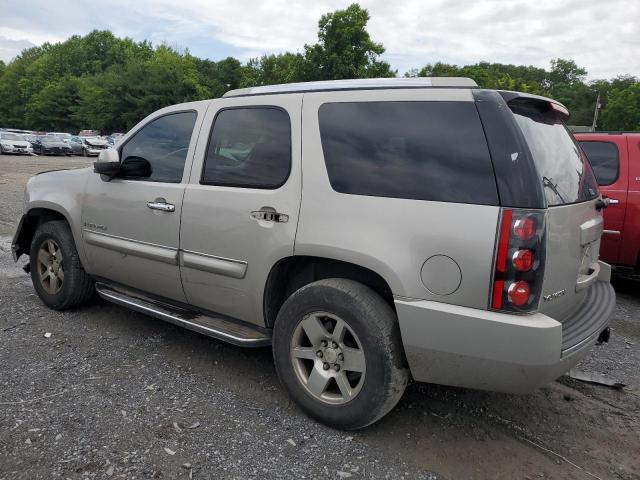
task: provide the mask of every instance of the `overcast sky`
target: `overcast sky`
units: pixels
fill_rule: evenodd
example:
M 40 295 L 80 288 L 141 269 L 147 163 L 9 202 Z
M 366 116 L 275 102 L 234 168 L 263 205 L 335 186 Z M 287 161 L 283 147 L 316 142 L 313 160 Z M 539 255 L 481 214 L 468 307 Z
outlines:
M 482 61 L 523 64 L 547 67 L 552 58 L 560 57 L 573 59 L 588 70 L 590 79 L 609 78 L 625 73 L 640 76 L 640 0 L 361 0 L 360 4 L 369 10 L 371 17 L 368 29 L 374 39 L 383 43 L 386 49 L 384 57 L 400 75 L 411 68 L 439 61 L 462 65 Z M 61 41 L 74 34 L 85 34 L 94 29 L 111 29 L 116 35 L 189 49 L 192 54 L 216 60 L 231 56 L 244 60 L 267 53 L 302 50 L 303 44 L 316 42 L 318 18 L 324 13 L 346 7 L 350 1 L 326 0 L 116 0 L 73 1 L 69 0 L 1 0 L 0 29 L 0 59 L 8 61 L 27 46 Z

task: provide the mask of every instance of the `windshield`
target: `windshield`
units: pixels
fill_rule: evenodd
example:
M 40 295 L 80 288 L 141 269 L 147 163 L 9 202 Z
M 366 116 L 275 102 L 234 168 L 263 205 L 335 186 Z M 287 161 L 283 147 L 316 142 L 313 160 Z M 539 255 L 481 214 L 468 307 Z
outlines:
M 512 111 L 529 147 L 544 190 L 548 206 L 567 204 L 585 201 L 596 198 L 599 194 L 597 183 L 589 164 L 577 143 L 561 121 L 554 115 L 547 112 L 541 113 L 538 109 L 513 107 Z
M 0 138 L 3 140 L 22 141 L 24 141 L 24 138 L 20 135 L 13 133 L 2 133 L 1 135 L 0 133 Z

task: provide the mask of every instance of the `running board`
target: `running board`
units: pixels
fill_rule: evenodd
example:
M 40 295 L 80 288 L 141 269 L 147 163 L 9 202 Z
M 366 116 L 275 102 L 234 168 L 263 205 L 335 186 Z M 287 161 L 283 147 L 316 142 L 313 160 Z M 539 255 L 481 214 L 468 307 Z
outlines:
M 103 283 L 96 283 L 96 289 L 101 298 L 111 302 L 197 332 L 235 345 L 247 347 L 256 347 L 267 346 L 271 344 L 271 335 L 269 330 L 231 319 L 204 315 L 196 311 L 179 307 L 156 301 L 141 295 L 115 289 Z

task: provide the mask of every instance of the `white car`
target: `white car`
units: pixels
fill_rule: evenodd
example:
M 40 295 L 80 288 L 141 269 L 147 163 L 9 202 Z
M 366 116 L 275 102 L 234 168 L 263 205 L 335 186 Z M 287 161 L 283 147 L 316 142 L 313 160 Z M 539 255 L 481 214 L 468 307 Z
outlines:
M 24 154 L 33 155 L 33 149 L 31 143 L 25 139 L 22 135 L 16 133 L 6 132 L 2 132 L 0 135 L 0 153 Z
M 98 156 L 101 152 L 110 147 L 107 141 L 101 138 L 95 137 L 81 137 L 84 146 L 83 153 L 84 156 Z

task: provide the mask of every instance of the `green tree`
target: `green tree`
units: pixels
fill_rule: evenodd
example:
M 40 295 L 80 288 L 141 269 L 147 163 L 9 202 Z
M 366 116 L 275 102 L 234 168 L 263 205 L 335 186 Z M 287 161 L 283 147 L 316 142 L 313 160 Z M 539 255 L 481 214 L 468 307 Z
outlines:
M 382 44 L 374 42 L 367 31 L 366 26 L 370 18 L 368 11 L 353 3 L 345 9 L 323 15 L 319 21 L 318 42 L 313 45 L 305 45 L 305 71 L 303 76 L 309 80 L 322 80 L 379 77 L 392 77 L 396 75 L 388 63 L 378 58 L 385 51 Z
M 628 130 L 640 131 L 640 82 L 623 84 L 613 89 L 609 92 L 607 104 L 602 113 L 601 128 L 605 130 L 615 130 L 619 131 Z
M 288 83 L 301 81 L 305 80 L 306 60 L 301 54 L 297 54 L 287 53 L 276 55 L 266 55 L 259 58 L 250 59 L 248 63 L 243 67 L 243 73 L 240 85 L 243 87 Z

